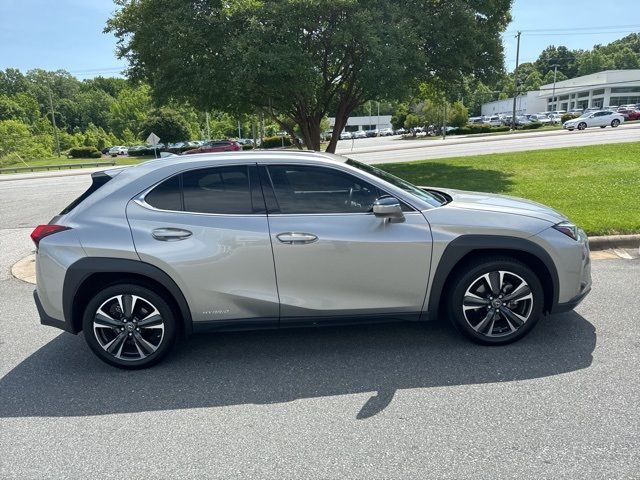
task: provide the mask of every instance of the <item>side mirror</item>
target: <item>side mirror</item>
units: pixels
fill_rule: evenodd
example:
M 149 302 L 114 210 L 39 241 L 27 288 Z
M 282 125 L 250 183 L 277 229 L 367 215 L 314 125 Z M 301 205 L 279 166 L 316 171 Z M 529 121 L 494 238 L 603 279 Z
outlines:
M 395 223 L 404 221 L 404 216 L 401 205 L 398 199 L 390 196 L 384 196 L 377 199 L 376 200 L 373 205 L 373 212 L 376 217 L 387 219 L 388 218 L 390 222 Z

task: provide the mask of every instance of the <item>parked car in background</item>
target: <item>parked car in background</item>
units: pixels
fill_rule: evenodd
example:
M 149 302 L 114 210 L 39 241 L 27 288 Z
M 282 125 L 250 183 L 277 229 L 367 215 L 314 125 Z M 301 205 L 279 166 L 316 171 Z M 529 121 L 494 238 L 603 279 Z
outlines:
M 397 135 L 403 135 L 407 133 L 406 129 L 402 128 L 396 129 L 394 133 Z
M 640 112 L 639 110 L 631 109 L 618 109 L 618 113 L 624 116 L 625 121 L 631 121 L 640 120 Z
M 114 146 L 109 149 L 108 154 L 113 157 L 115 157 L 119 155 L 126 155 L 128 151 L 128 147 L 126 146 Z
M 530 121 L 542 123 L 544 125 L 550 125 L 552 122 L 550 118 L 546 115 L 532 114 L 528 115 L 527 116 L 527 117 Z
M 202 155 L 175 161 L 174 157 L 147 162 L 133 168 L 113 169 L 93 174 L 91 187 L 46 225 L 37 226 L 31 234 L 36 250 L 37 287 L 34 296 L 41 323 L 83 336 L 90 349 L 105 363 L 122 368 L 147 368 L 165 357 L 179 338 L 198 331 L 255 329 L 384 321 L 435 321 L 446 315 L 466 338 L 485 345 L 504 345 L 524 338 L 547 313 L 566 312 L 576 307 L 591 290 L 591 267 L 587 235 L 562 214 L 541 204 L 514 197 L 433 187 L 418 187 L 373 166 L 330 154 L 279 151 L 277 155 L 266 152 Z M 47 363 L 82 365 L 68 360 L 77 356 L 78 342 L 65 341 L 65 347 L 47 351 Z M 456 344 L 455 355 L 479 356 L 478 349 L 465 352 Z M 548 320 L 543 325 L 552 336 L 557 328 Z M 196 367 L 199 371 L 219 367 L 215 364 Z M 92 365 L 78 375 L 91 377 Z M 565 336 L 568 348 L 574 348 L 571 337 Z
M 502 124 L 502 120 L 499 116 L 495 115 L 497 116 L 492 116 L 487 118 L 485 122 L 486 123 L 491 126 L 501 126 Z
M 367 136 L 366 132 L 363 130 L 359 130 L 354 132 L 353 131 L 352 138 L 356 139 L 360 139 L 368 137 Z
M 551 124 L 558 125 L 562 123 L 562 116 L 558 114 L 549 114 L 548 117 L 550 120 Z
M 227 140 L 214 140 L 204 143 L 203 145 L 193 149 L 185 151 L 184 154 L 189 154 L 206 153 L 217 152 L 238 151 L 242 150 L 242 146 L 235 141 Z
M 606 126 L 610 126 L 614 128 L 620 125 L 624 120 L 624 116 L 614 111 L 606 110 L 602 110 L 586 114 L 580 117 L 566 121 L 563 125 L 563 128 L 573 132 L 574 129 L 583 130 L 589 127 L 598 127 L 605 128 Z
M 345 131 L 343 131 L 340 135 L 340 139 L 342 140 L 346 140 L 354 138 L 351 132 Z
M 379 135 L 380 136 L 393 136 L 394 134 L 394 132 L 392 128 L 387 128 L 380 130 Z
M 376 129 L 372 130 L 367 130 L 366 133 L 366 137 L 376 137 L 379 135 L 379 131 Z

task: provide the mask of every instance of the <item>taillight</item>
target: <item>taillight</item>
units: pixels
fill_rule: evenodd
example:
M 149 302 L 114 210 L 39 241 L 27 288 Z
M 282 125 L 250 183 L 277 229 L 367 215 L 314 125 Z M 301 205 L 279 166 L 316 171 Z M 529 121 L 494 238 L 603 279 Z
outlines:
M 37 249 L 41 240 L 46 237 L 53 234 L 70 229 L 70 227 L 52 224 L 45 225 L 38 225 L 33 231 L 30 236 L 34 243 Z

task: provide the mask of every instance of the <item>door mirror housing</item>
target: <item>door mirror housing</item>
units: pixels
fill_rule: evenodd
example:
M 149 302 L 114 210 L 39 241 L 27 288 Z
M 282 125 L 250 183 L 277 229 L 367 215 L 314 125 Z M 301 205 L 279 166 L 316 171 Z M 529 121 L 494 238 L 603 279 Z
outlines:
M 376 217 L 387 219 L 391 222 L 400 222 L 404 221 L 404 216 L 401 205 L 399 200 L 391 196 L 384 196 L 377 199 L 376 200 L 373 205 L 373 212 Z

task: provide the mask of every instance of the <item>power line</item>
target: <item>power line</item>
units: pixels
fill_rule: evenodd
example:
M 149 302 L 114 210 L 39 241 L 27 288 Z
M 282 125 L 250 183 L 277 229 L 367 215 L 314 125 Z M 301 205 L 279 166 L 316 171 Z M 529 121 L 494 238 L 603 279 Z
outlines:
M 569 32 L 589 30 L 590 31 L 605 31 L 615 29 L 633 29 L 640 28 L 640 24 L 633 25 L 622 25 L 604 26 L 598 25 L 586 27 L 556 28 L 527 29 L 519 30 L 523 33 L 544 32 Z M 508 31 L 504 34 L 513 34 L 517 33 L 517 31 Z

